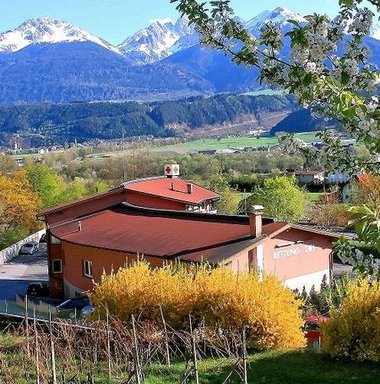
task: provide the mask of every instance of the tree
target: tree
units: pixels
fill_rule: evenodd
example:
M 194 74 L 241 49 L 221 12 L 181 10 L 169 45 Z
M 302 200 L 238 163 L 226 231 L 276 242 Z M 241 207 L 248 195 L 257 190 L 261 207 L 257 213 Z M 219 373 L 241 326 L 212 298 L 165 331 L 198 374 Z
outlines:
M 0 175 L 8 175 L 13 172 L 16 171 L 17 167 L 16 161 L 11 156 L 5 155 L 1 155 L 0 153 Z
M 62 191 L 58 198 L 59 203 L 64 203 L 76 200 L 81 198 L 87 195 L 88 191 L 85 186 L 83 180 L 74 180 L 69 186 Z
M 380 278 L 380 238 L 379 234 L 380 222 L 379 210 L 375 208 L 363 205 L 350 208 L 351 216 L 351 223 L 355 225 L 355 230 L 358 240 L 350 240 L 343 236 L 339 240 L 334 246 L 334 251 L 343 262 L 352 265 L 355 271 L 368 276 L 372 276 L 376 278 Z
M 294 221 L 303 217 L 305 208 L 305 196 L 301 189 L 296 185 L 295 178 L 289 178 L 284 176 L 265 179 L 263 185 L 263 186 L 256 187 L 253 191 L 252 195 L 247 199 L 247 208 L 248 214 L 252 209 L 252 205 L 264 205 L 264 214 L 282 221 Z
M 238 211 L 239 207 L 240 199 L 236 191 L 227 186 L 226 186 L 217 191 L 217 192 L 221 197 L 219 201 L 216 203 L 216 207 L 218 211 L 218 213 L 225 214 L 236 214 Z
M 328 119 L 333 119 L 339 122 L 343 130 L 367 148 L 371 155 L 370 159 L 358 159 L 354 151 L 350 152 L 343 148 L 340 138 L 327 131 L 322 132 L 320 136 L 324 139 L 328 153 L 326 157 L 328 167 L 335 170 L 342 169 L 354 172 L 364 168 L 374 172 L 379 172 L 380 134 L 380 104 L 377 95 L 379 75 L 377 69 L 370 66 L 367 61 L 370 52 L 364 41 L 365 37 L 369 35 L 373 17 L 380 12 L 380 0 L 339 0 L 340 12 L 336 18 L 330 19 L 324 15 L 313 14 L 305 17 L 306 22 L 290 21 L 295 27 L 284 36 L 278 25 L 270 22 L 264 26 L 258 39 L 254 38 L 234 16 L 229 0 L 217 0 L 201 3 L 195 0 L 171 0 L 177 7 L 181 14 L 186 16 L 199 33 L 203 44 L 208 45 L 231 55 L 234 62 L 257 68 L 260 73 L 259 77 L 261 82 L 273 88 L 280 88 L 296 96 L 300 104 L 313 109 L 313 113 Z M 286 141 L 290 145 L 295 145 L 291 137 Z
M 198 31 L 201 38 L 201 43 L 211 46 L 230 55 L 236 63 L 254 67 L 259 70 L 261 82 L 273 88 L 280 88 L 296 96 L 300 104 L 313 110 L 314 116 L 333 119 L 339 123 L 342 131 L 355 139 L 368 150 L 369 156 L 358 156 L 356 150 L 348 150 L 342 144 L 340 137 L 328 131 L 322 131 L 319 135 L 325 143 L 324 154 L 326 166 L 329 170 L 356 173 L 365 170 L 369 173 L 378 174 L 380 170 L 380 101 L 378 95 L 379 71 L 366 62 L 371 52 L 365 44 L 365 38 L 369 36 L 374 16 L 379 18 L 380 8 L 380 0 L 339 0 L 340 11 L 336 18 L 330 19 L 324 15 L 313 14 L 305 17 L 305 24 L 292 20 L 294 28 L 283 36 L 279 27 L 273 23 L 267 23 L 262 29 L 258 39 L 254 38 L 233 15 L 229 0 L 215 0 L 201 3 L 195 0 L 170 0 Z M 380 221 L 380 212 L 375 209 L 372 214 L 362 213 L 362 217 L 371 229 L 373 238 L 380 239 L 380 225 L 372 225 Z M 319 155 L 317 151 L 301 148 L 291 135 L 283 139 L 287 146 L 299 150 L 310 159 Z M 358 223 L 357 231 L 361 233 L 363 227 Z
M 19 171 L 8 177 L 4 176 L 0 176 L 0 232 L 15 228 L 25 229 L 29 231 L 37 228 L 36 215 L 41 206 L 41 202 L 39 196 L 33 192 L 23 171 Z
M 33 165 L 27 168 L 27 178 L 30 185 L 33 191 L 37 193 L 40 197 L 44 208 L 52 206 L 58 203 L 58 195 L 62 192 L 63 184 L 62 179 L 57 174 L 54 170 L 43 164 L 39 164 L 37 165 Z
M 354 204 L 365 204 L 370 206 L 375 207 L 380 210 L 380 176 L 376 175 L 366 174 L 364 175 L 359 175 L 358 180 L 352 181 L 352 190 L 353 190 L 351 198 Z

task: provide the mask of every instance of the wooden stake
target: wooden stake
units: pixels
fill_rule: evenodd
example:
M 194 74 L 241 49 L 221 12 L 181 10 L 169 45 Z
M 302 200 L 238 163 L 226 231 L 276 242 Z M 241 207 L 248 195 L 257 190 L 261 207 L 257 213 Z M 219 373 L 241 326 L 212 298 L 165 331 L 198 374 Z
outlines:
M 191 315 L 189 315 L 189 319 L 190 329 L 192 341 L 192 352 L 193 358 L 194 370 L 195 380 L 196 384 L 199 384 L 199 374 L 197 358 L 196 345 L 195 336 L 193 332 L 192 324 Z
M 28 297 L 26 294 L 24 299 L 25 301 L 25 321 L 26 331 L 27 349 L 27 356 L 30 357 L 30 350 L 29 333 L 28 315 Z
M 34 315 L 33 323 L 34 327 L 35 341 L 35 349 L 36 367 L 36 383 L 39 384 L 40 382 L 39 362 L 39 351 L 38 338 L 36 320 L 36 310 L 34 306 L 33 316 Z
M 52 375 L 52 382 L 53 384 L 57 384 L 56 370 L 55 353 L 54 343 L 53 339 L 52 330 L 52 316 L 50 306 L 49 307 L 49 327 L 50 337 L 51 355 Z
M 246 338 L 246 327 L 244 324 L 242 333 L 243 349 L 243 384 L 248 384 L 247 364 L 247 357 Z
M 171 364 L 170 359 L 170 355 L 168 339 L 167 328 L 166 323 L 162 309 L 161 304 L 160 307 L 160 311 L 163 324 L 164 330 L 165 341 L 166 357 L 166 362 L 169 367 L 170 367 Z
M 135 368 L 136 382 L 137 384 L 141 384 L 142 382 L 140 374 L 140 364 L 138 347 L 138 343 L 136 331 L 134 315 L 132 315 L 132 323 L 134 339 L 135 349 L 135 360 L 134 358 Z
M 108 305 L 106 308 L 106 323 L 107 341 L 107 346 L 108 364 L 108 375 L 110 381 L 111 379 L 112 374 L 111 369 L 111 349 L 110 338 L 109 319 L 109 314 Z

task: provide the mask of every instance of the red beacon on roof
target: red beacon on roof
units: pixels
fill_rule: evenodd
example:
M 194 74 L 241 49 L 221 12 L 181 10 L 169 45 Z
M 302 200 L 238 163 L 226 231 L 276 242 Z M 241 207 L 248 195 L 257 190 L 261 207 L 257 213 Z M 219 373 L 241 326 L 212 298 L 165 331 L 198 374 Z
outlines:
M 178 164 L 166 164 L 164 168 L 165 176 L 170 177 L 168 178 L 178 177 L 179 175 L 179 171 L 180 169 Z

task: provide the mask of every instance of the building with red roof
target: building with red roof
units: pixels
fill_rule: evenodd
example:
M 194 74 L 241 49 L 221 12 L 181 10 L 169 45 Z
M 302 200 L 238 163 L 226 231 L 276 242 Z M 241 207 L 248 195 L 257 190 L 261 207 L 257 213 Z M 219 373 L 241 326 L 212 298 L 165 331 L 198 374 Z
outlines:
M 67 204 L 60 205 L 41 212 L 38 217 L 46 223 L 47 229 L 48 258 L 50 290 L 53 297 L 74 297 L 92 289 L 94 283 L 99 282 L 103 272 L 110 273 L 142 257 L 157 267 L 176 260 L 185 263 L 207 262 L 213 265 L 224 265 L 237 272 L 254 270 L 259 273 L 275 274 L 291 288 L 310 289 L 313 284 L 317 290 L 324 278 L 329 281 L 332 266 L 331 257 L 332 243 L 339 235 L 300 225 L 279 222 L 262 217 L 262 206 L 256 206 L 252 216 L 235 216 L 212 214 L 212 204 L 220 198 L 216 193 L 173 175 L 169 177 L 129 181 L 115 189 Z
M 59 205 L 45 210 L 39 213 L 40 217 L 49 216 L 49 223 L 65 221 L 74 218 L 99 211 L 111 206 L 125 202 L 138 206 L 150 208 L 164 209 L 210 213 L 216 213 L 215 204 L 221 197 L 215 192 L 179 177 L 179 165 L 165 165 L 165 176 L 134 180 L 127 181 L 118 187 L 108 191 L 68 203 Z M 174 168 L 176 172 L 168 173 L 168 167 Z

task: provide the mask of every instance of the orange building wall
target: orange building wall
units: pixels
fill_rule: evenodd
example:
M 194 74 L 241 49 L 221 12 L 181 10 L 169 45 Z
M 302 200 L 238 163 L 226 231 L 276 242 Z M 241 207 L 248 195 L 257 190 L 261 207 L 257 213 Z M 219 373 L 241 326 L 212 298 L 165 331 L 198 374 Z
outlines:
M 289 282 L 289 287 L 301 289 L 304 285 L 308 291 L 313 284 L 318 291 L 323 277 L 325 274 L 328 282 L 332 265 L 331 255 L 332 249 L 332 240 L 328 237 L 316 234 L 292 229 L 278 235 L 272 239 L 267 239 L 253 249 L 242 252 L 233 257 L 227 264 L 233 271 L 238 272 L 251 270 L 275 275 L 281 280 L 285 282 Z M 260 247 L 262 247 L 262 252 L 261 269 L 260 267 Z M 296 245 L 295 242 L 301 242 Z
M 141 194 L 137 192 L 133 191 L 127 191 L 126 196 L 126 201 L 131 204 L 151 208 L 167 209 L 176 210 L 186 210 L 186 204 L 157 197 Z
M 57 259 L 62 260 L 62 265 L 64 265 L 62 248 L 61 244 L 51 244 L 50 237 L 49 233 L 47 237 L 48 241 L 48 263 L 49 285 L 49 291 L 51 296 L 55 298 L 59 298 L 63 296 L 63 286 L 62 281 L 63 277 L 63 273 L 52 273 L 52 264 L 53 260 Z
M 88 215 L 121 203 L 121 202 L 125 201 L 125 190 L 121 190 L 117 192 L 112 194 L 101 196 L 98 198 L 90 200 L 85 200 L 72 206 L 65 208 L 60 212 L 52 213 L 48 215 L 47 220 L 47 224 L 52 224 L 77 218 L 83 216 Z
M 64 272 L 63 277 L 68 283 L 82 291 L 87 291 L 93 289 L 93 281 L 98 283 L 104 270 L 108 274 L 113 270 L 115 271 L 133 261 L 137 260 L 137 255 L 97 248 L 84 246 L 63 242 L 64 266 Z M 83 260 L 92 261 L 93 275 L 92 279 L 85 276 L 83 272 Z M 150 264 L 158 267 L 163 265 L 164 260 L 160 258 L 147 257 L 143 256 Z
M 328 237 L 293 229 L 282 233 L 270 241 L 265 243 L 264 248 L 264 269 L 265 273 L 273 274 L 277 276 L 282 280 L 286 280 L 320 271 L 328 270 L 330 267 L 330 256 L 332 249 L 332 242 Z M 281 247 L 275 247 L 286 243 L 291 243 L 287 246 Z M 295 251 L 299 254 L 288 256 L 289 253 L 294 253 Z M 303 241 L 303 243 L 293 244 L 297 241 Z M 277 258 L 274 257 L 276 254 Z

